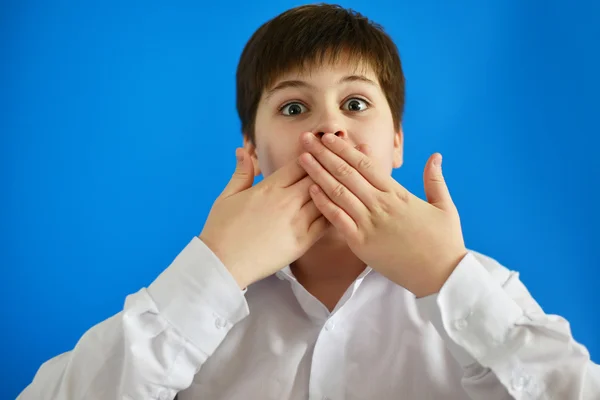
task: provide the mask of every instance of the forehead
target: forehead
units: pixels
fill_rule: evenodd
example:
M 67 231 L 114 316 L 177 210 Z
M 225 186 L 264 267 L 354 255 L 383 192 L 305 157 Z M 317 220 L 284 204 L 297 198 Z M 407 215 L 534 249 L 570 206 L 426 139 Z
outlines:
M 283 81 L 292 80 L 309 80 L 317 78 L 322 75 L 353 76 L 361 76 L 369 79 L 378 84 L 379 84 L 379 79 L 370 61 L 356 57 L 351 57 L 346 54 L 333 58 L 325 58 L 318 60 L 312 60 L 302 63 L 300 66 L 288 68 L 272 76 L 269 83 L 264 89 L 268 91 Z

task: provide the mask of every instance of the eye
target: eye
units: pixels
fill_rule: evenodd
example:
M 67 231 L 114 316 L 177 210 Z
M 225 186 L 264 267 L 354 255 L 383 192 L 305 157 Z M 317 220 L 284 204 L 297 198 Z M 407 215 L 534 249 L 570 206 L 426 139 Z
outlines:
M 348 100 L 343 104 L 342 108 L 352 112 L 361 112 L 365 110 L 369 107 L 369 105 L 367 101 L 359 98 L 352 98 Z
M 289 103 L 281 107 L 280 111 L 283 115 L 287 116 L 291 116 L 298 115 L 302 113 L 307 111 L 307 108 L 303 105 L 302 104 L 297 102 L 292 102 L 294 103 Z

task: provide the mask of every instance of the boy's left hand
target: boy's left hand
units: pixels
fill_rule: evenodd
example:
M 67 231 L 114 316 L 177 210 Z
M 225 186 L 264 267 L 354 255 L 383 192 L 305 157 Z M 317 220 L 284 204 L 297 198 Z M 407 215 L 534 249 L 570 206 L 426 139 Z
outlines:
M 301 155 L 299 162 L 315 182 L 310 191 L 312 199 L 322 213 L 345 238 L 350 249 L 364 262 L 391 280 L 420 297 L 438 292 L 458 264 L 467 253 L 462 234 L 458 212 L 452 200 L 442 174 L 441 165 L 441 155 L 436 153 L 427 162 L 424 173 L 424 183 L 427 202 L 410 193 L 387 173 L 369 156 L 368 147 L 363 146 L 363 153 L 346 141 L 332 134 L 325 134 L 320 141 L 313 133 L 306 133 L 301 138 L 307 153 Z

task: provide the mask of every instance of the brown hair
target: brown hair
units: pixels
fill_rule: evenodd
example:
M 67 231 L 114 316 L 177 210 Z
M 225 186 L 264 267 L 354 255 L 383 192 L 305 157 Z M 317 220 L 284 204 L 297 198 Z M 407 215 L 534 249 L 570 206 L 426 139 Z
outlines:
M 263 91 L 271 86 L 278 77 L 294 68 L 305 68 L 326 62 L 336 62 L 341 55 L 348 55 L 348 61 L 370 66 L 377 75 L 381 86 L 392 112 L 395 130 L 399 130 L 404 108 L 405 82 L 400 59 L 396 45 L 381 27 L 355 11 L 337 5 L 319 4 L 301 6 L 288 10 L 262 25 L 252 36 L 246 45 L 240 57 L 236 75 L 237 91 L 237 109 L 241 122 L 242 132 L 254 143 L 254 129 L 256 113 Z

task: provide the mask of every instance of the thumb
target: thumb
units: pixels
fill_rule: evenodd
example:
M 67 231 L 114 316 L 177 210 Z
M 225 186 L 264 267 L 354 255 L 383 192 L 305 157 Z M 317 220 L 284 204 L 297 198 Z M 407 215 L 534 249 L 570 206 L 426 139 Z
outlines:
M 225 188 L 220 197 L 225 198 L 233 195 L 249 188 L 252 187 L 254 180 L 254 167 L 249 155 L 245 149 L 241 148 L 236 148 L 236 160 L 237 158 L 236 168 L 228 184 Z
M 429 158 L 424 171 L 424 187 L 426 196 L 429 203 L 443 210 L 451 210 L 454 206 L 449 191 L 442 173 L 442 155 L 439 153 L 435 153 Z

